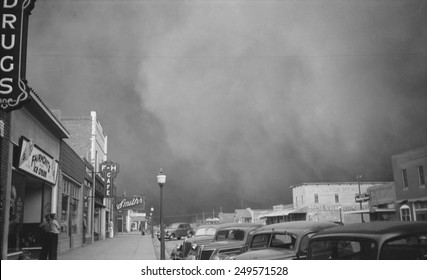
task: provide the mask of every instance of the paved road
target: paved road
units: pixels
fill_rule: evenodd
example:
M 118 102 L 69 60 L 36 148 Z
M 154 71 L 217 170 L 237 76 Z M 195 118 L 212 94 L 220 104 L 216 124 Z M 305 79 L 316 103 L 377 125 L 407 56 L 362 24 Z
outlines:
M 140 232 L 133 232 L 129 233 L 123 233 L 115 235 L 112 239 L 108 238 L 83 247 L 75 248 L 68 252 L 57 256 L 59 260 L 156 260 L 158 254 L 155 250 L 153 243 L 155 243 L 156 238 L 152 239 L 150 235 L 141 236 Z

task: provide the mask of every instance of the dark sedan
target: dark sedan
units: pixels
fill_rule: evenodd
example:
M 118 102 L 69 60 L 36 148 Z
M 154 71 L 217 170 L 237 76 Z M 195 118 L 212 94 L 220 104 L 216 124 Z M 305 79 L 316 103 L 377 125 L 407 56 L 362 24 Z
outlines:
M 260 228 L 251 233 L 251 236 L 247 244 L 248 251 L 242 254 L 230 258 L 228 259 L 243 260 L 253 259 L 268 260 L 291 259 L 305 259 L 307 254 L 307 250 L 309 238 L 319 231 L 329 228 L 339 226 L 335 223 L 329 222 L 296 221 L 297 222 L 287 222 L 269 225 Z
M 377 259 L 394 260 L 423 260 L 427 259 L 427 222 L 377 222 L 361 223 L 346 225 L 338 228 L 328 229 L 313 236 L 309 243 L 308 258 L 315 260 L 319 259 L 324 260 L 346 260 L 373 260 Z
M 229 256 L 234 256 L 242 253 L 246 251 L 246 246 L 245 246 L 247 239 L 251 232 L 262 226 L 261 224 L 254 224 L 251 226 L 243 226 L 239 225 L 223 229 L 218 232 L 217 240 L 214 242 L 200 247 L 199 254 L 196 259 L 207 260 L 217 260 L 224 259 Z

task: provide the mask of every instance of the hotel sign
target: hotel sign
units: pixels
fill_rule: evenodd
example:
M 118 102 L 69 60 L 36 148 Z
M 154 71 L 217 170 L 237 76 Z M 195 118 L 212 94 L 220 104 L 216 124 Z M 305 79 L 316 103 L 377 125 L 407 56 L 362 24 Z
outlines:
M 24 171 L 49 183 L 53 185 L 56 184 L 58 167 L 57 161 L 47 153 L 41 149 L 34 145 L 32 141 L 22 137 L 20 142 L 20 153 L 19 162 L 18 166 L 20 170 Z
M 145 210 L 145 196 L 142 196 L 138 197 L 124 197 L 117 199 L 120 200 L 115 206 L 116 206 L 116 210 L 133 209 L 138 209 Z
M 1 13 L 0 11 L 1 22 L 0 26 L 1 30 L 0 47 L 1 52 L 0 59 L 0 69 L 1 73 L 0 82 L 0 109 L 6 111 L 11 111 L 20 108 L 23 104 L 28 99 L 30 90 L 25 80 L 25 73 L 27 41 L 28 18 L 30 13 L 34 6 L 35 0 L 0 0 Z

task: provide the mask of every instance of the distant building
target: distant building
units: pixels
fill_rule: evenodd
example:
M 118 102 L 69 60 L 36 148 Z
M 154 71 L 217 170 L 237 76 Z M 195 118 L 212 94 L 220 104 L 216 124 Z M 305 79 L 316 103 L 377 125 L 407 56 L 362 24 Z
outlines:
M 396 196 L 396 208 L 398 218 L 403 221 L 427 221 L 427 198 L 426 179 L 427 157 L 427 146 L 423 147 L 392 156 L 393 176 L 394 176 Z
M 293 209 L 287 214 L 295 214 L 306 215 L 306 220 L 331 221 L 349 223 L 360 222 L 362 214 L 365 221 L 369 221 L 369 198 L 360 203 L 355 199 L 359 194 L 359 182 L 342 182 L 330 183 L 305 183 L 297 185 L 291 187 L 293 199 Z M 389 182 L 360 182 L 360 193 L 364 198 L 367 193 L 368 188 L 383 185 Z
M 234 222 L 239 223 L 251 223 L 252 221 L 252 216 L 248 209 L 235 209 L 235 213 Z
M 380 221 L 397 220 L 396 215 L 395 204 L 396 200 L 395 187 L 395 182 L 389 182 L 381 185 L 372 186 L 368 188 L 367 192 L 369 195 L 369 209 L 366 210 L 369 212 L 370 221 Z

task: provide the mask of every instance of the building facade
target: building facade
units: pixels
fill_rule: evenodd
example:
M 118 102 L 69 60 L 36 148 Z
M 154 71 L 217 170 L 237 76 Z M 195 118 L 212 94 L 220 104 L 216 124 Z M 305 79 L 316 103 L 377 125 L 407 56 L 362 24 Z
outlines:
M 394 176 L 396 197 L 396 213 L 399 220 L 406 221 L 427 221 L 427 198 L 426 179 L 427 157 L 427 146 L 416 149 L 392 156 L 393 176 Z
M 84 234 L 83 224 L 84 210 L 84 184 L 86 169 L 85 163 L 75 152 L 69 145 L 62 141 L 61 144 L 59 166 L 60 164 L 60 169 L 58 187 L 58 201 L 57 218 L 60 224 L 62 225 L 58 243 L 58 253 L 60 254 L 68 251 L 73 248 L 81 247 L 83 243 Z
M 72 136 L 64 141 L 81 157 L 85 157 L 94 168 L 95 176 L 92 175 L 96 182 L 95 187 L 92 191 L 87 202 L 90 206 L 88 209 L 89 215 L 87 220 L 94 235 L 94 240 L 104 239 L 108 233 L 108 223 L 110 219 L 113 219 L 112 215 L 113 211 L 113 198 L 105 198 L 105 190 L 104 181 L 100 173 L 100 163 L 107 161 L 107 155 L 108 137 L 104 133 L 103 128 L 97 117 L 97 112 L 91 111 L 89 116 L 62 116 L 60 111 L 55 112 Z
M 7 114 L 1 113 L 2 120 L 8 128 L 1 140 L 1 166 L 2 208 L 2 259 L 13 258 L 21 254 L 24 248 L 36 248 L 40 246 L 41 233 L 39 225 L 43 220 L 44 215 L 52 212 L 56 214 L 58 191 L 58 170 L 60 154 L 60 144 L 63 138 L 69 138 L 69 133 L 53 114 L 36 93 L 30 91 L 31 100 L 20 109 Z
M 306 213 L 306 220 L 331 221 L 346 223 L 362 222 L 362 216 L 365 221 L 369 221 L 369 215 L 367 210 L 369 209 L 369 199 L 362 202 L 356 202 L 356 196 L 367 193 L 368 188 L 385 184 L 386 182 L 345 182 L 341 183 L 304 183 L 299 185 L 291 186 L 293 198 L 293 209 L 289 213 L 296 213 L 301 214 Z

